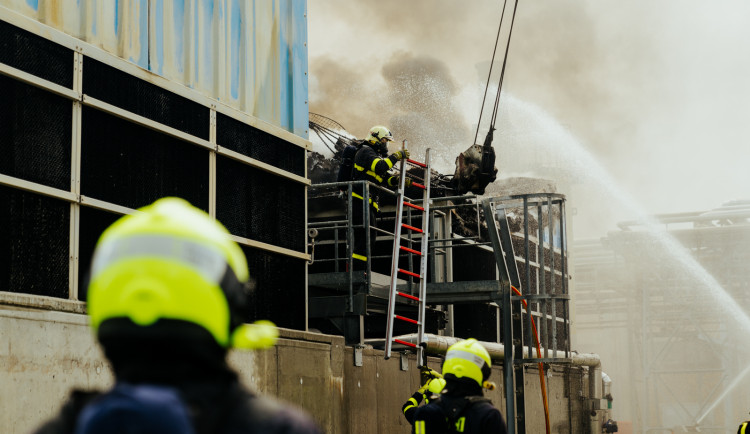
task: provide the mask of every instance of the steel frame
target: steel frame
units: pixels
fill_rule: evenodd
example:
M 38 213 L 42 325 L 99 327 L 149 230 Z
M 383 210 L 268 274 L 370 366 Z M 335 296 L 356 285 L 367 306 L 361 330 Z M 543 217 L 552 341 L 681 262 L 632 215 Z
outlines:
M 671 252 L 653 248 L 651 234 L 642 230 L 643 222 L 623 222 L 618 225 L 623 231 L 612 232 L 601 242 L 577 243 L 576 283 L 578 323 L 578 329 L 595 329 L 603 333 L 626 329 L 630 347 L 640 351 L 628 351 L 627 376 L 631 383 L 629 401 L 638 404 L 631 410 L 635 430 L 639 432 L 659 432 L 675 429 L 667 414 L 677 412 L 685 427 L 700 428 L 701 432 L 733 432 L 739 423 L 733 413 L 746 414 L 746 409 L 740 410 L 747 401 L 742 391 L 733 389 L 739 384 L 748 385 L 746 365 L 747 351 L 732 338 L 731 320 L 709 308 L 711 301 L 708 295 L 695 290 L 699 284 L 683 272 L 666 270 L 673 268 L 667 257 Z M 742 307 L 748 310 L 750 302 L 744 289 L 750 281 L 746 266 L 748 258 L 747 241 L 750 237 L 750 225 L 720 223 L 706 212 L 653 216 L 656 222 L 663 224 L 669 235 L 675 238 L 698 263 L 711 272 Z M 702 384 L 707 387 L 699 393 L 687 393 L 676 388 L 686 384 Z M 696 357 L 692 348 L 704 348 L 707 357 Z M 750 219 L 750 211 L 734 214 L 735 218 Z M 686 224 L 693 228 L 673 229 L 669 227 Z M 679 354 L 679 361 L 672 357 L 673 352 Z

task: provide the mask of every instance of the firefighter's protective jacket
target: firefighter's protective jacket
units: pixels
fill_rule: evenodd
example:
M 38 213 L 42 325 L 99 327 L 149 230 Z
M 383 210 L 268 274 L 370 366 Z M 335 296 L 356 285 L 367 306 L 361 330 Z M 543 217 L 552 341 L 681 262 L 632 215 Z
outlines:
M 417 391 L 404 403 L 402 407 L 402 411 L 408 422 L 413 426 L 414 419 L 414 415 L 419 405 L 425 397 L 424 393 Z M 426 403 L 430 403 L 428 399 L 426 399 Z
M 391 176 L 388 172 L 399 159 L 394 155 L 385 158 L 381 157 L 374 148 L 367 143 L 359 149 L 355 156 L 354 163 L 354 172 L 353 179 L 356 181 L 366 180 L 382 186 L 387 186 L 391 187 L 397 185 L 398 181 L 398 176 Z
M 458 383 L 447 379 L 448 383 L 438 399 L 415 409 L 413 419 L 413 433 L 418 434 L 464 433 L 471 434 L 506 434 L 507 430 L 505 422 L 499 410 L 493 406 L 491 402 L 482 396 L 481 387 L 464 382 Z
M 269 434 L 320 434 L 319 430 L 308 417 L 295 409 L 268 398 L 256 396 L 237 383 L 232 382 L 227 388 L 222 388 L 219 399 L 214 392 L 220 390 L 210 385 L 202 385 L 211 397 L 215 398 L 212 404 L 191 402 L 188 403 L 193 422 L 192 432 L 199 434 L 241 433 L 246 434 L 260 433 Z M 36 434 L 72 434 L 76 432 L 79 416 L 87 405 L 104 395 L 94 392 L 85 392 L 75 391 L 57 416 L 35 431 Z M 142 432 L 154 432 L 145 426 Z

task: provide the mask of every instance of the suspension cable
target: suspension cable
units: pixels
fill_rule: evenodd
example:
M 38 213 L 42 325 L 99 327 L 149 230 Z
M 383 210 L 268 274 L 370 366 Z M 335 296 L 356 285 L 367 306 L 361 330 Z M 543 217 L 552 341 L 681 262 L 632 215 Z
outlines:
M 507 41 L 504 56 L 500 78 L 497 92 L 495 102 L 493 113 L 491 120 L 490 128 L 494 130 L 495 121 L 497 117 L 499 104 L 502 87 L 504 80 L 504 76 L 506 68 L 509 49 L 516 13 L 518 2 L 518 0 L 516 0 L 515 3 L 512 17 Z
M 514 7 L 503 60 L 499 82 L 489 126 L 488 133 L 488 137 L 491 142 L 491 135 L 494 128 L 497 116 L 502 86 L 504 79 L 504 75 L 506 67 L 510 42 L 512 33 L 518 4 L 518 0 L 515 0 Z M 474 143 L 477 143 L 478 133 L 481 123 L 483 111 L 487 93 L 489 87 L 495 56 L 504 19 L 504 15 L 507 3 L 507 0 L 504 3 L 494 49 L 487 81 L 483 98 L 482 105 L 475 135 Z
M 487 93 L 489 86 L 497 48 L 502 27 L 507 1 L 508 0 L 504 0 L 503 5 L 500 22 L 498 28 L 497 34 L 492 57 L 489 70 L 488 77 L 483 97 L 482 104 L 480 109 L 479 120 L 477 124 L 477 129 L 475 135 L 474 143 L 476 143 L 478 137 L 478 133 L 481 122 L 482 115 Z

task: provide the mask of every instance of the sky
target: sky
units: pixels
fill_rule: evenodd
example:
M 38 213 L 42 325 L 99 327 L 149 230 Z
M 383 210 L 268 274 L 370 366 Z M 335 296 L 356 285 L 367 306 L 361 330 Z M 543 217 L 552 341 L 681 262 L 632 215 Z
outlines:
M 617 222 L 648 214 L 707 211 L 731 200 L 750 199 L 750 121 L 750 49 L 749 2 L 742 0 L 697 1 L 691 0 L 558 0 L 551 2 L 519 1 L 505 71 L 493 145 L 498 155 L 499 178 L 531 177 L 555 180 L 558 192 L 567 195 L 570 227 L 573 238 L 597 238 L 616 228 Z M 308 38 L 310 111 L 335 119 L 354 135 L 363 139 L 371 125 L 384 124 L 418 154 L 428 147 L 435 149 L 437 169 L 452 174 L 456 155 L 473 144 L 479 122 L 478 143 L 484 140 L 502 65 L 514 3 L 508 2 L 490 87 L 481 122 L 479 116 L 503 4 L 497 0 L 382 0 L 378 1 L 314 0 L 308 1 Z

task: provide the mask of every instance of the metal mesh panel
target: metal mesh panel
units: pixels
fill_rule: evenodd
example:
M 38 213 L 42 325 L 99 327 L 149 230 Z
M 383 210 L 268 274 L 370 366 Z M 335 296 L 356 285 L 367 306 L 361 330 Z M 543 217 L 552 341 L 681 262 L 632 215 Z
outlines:
M 87 284 L 88 276 L 94 249 L 99 238 L 105 229 L 122 216 L 120 215 L 83 206 L 80 209 L 79 251 L 79 300 L 86 301 Z
M 454 335 L 463 338 L 475 338 L 482 341 L 495 342 L 500 342 L 498 323 L 499 312 L 496 306 L 484 303 L 469 303 L 471 304 L 454 305 Z
M 298 259 L 241 246 L 247 258 L 251 277 L 255 283 L 255 288 L 251 297 L 251 316 L 247 321 L 253 321 L 261 319 L 268 319 L 274 322 L 277 326 L 301 330 L 305 330 L 305 310 L 306 306 L 305 289 L 305 261 Z
M 244 155 L 274 166 L 291 173 L 301 176 L 305 176 L 305 149 L 220 113 L 217 113 L 217 144 Z
M 65 87 L 72 88 L 73 80 L 74 60 L 73 51 L 41 37 L 2 21 L 0 21 L 0 62 L 23 71 Z
M 68 298 L 69 266 L 70 205 L 62 201 L 35 194 L 0 186 L 0 274 L 0 291 L 18 292 L 62 298 Z
M 454 249 L 453 260 L 453 281 L 460 281 L 497 280 L 497 267 L 493 252 L 477 247 L 461 247 Z
M 4 96 L 0 101 L 0 173 L 65 190 L 70 190 L 72 103 L 62 98 L 4 76 L 0 76 L 0 87 Z
M 144 206 L 164 196 L 177 196 L 183 198 L 202 210 L 208 210 L 208 150 L 196 146 L 88 107 L 83 108 L 81 190 L 83 195 L 132 208 Z
M 209 140 L 210 109 L 181 96 L 172 93 L 162 88 L 88 57 L 84 60 L 83 89 L 85 94 L 101 100 L 133 113 L 203 139 Z
M 252 167 L 222 156 L 217 156 L 217 218 L 235 235 L 298 251 L 305 251 L 305 240 L 304 185 Z
M 561 322 L 555 322 L 556 332 L 556 349 L 564 351 L 570 349 L 569 325 L 565 323 Z M 561 302 L 558 306 L 557 316 L 560 317 L 567 318 L 567 312 L 561 312 L 562 304 Z

